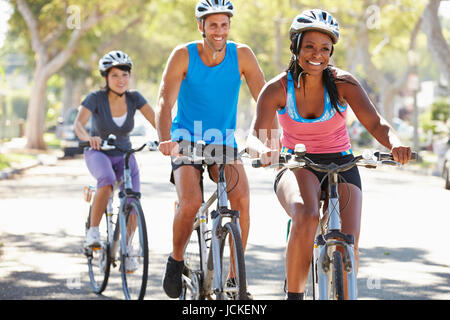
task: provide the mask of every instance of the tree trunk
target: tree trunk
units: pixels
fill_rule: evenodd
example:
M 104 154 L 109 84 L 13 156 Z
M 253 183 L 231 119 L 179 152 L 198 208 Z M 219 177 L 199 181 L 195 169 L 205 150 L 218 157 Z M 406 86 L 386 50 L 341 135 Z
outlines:
M 47 100 L 46 97 L 48 77 L 42 67 L 37 66 L 34 76 L 34 84 L 31 91 L 27 114 L 26 131 L 27 144 L 26 147 L 36 149 L 46 150 L 46 146 L 43 137 L 45 129 L 46 107 Z
M 81 99 L 82 94 L 84 86 L 83 80 L 75 78 L 69 75 L 64 76 L 65 82 L 62 94 L 63 109 L 61 112 L 61 116 L 64 116 L 69 109 L 78 107 L 80 105 Z
M 439 19 L 438 15 L 438 11 L 440 3 L 440 0 L 430 0 L 427 6 L 424 11 L 423 16 L 423 30 L 427 37 L 427 44 L 433 58 L 438 65 L 441 73 L 447 81 L 448 87 L 450 92 L 450 49 L 442 33 L 442 28 Z

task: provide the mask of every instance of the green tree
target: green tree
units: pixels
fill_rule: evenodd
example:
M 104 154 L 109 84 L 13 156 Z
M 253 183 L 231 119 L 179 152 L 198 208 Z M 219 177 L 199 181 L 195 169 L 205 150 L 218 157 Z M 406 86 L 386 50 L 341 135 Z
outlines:
M 48 79 L 63 67 L 76 51 L 81 38 L 85 36 L 88 31 L 103 23 L 126 23 L 129 19 L 133 19 L 133 15 L 137 10 L 135 6 L 129 6 L 127 1 L 94 2 L 85 0 L 73 1 L 57 1 L 45 0 L 33 1 L 17 0 L 12 2 L 16 13 L 20 14 L 26 24 L 27 30 L 26 35 L 31 44 L 31 48 L 35 56 L 35 63 L 32 88 L 28 107 L 26 133 L 28 148 L 45 149 L 45 144 L 43 138 L 45 123 L 46 95 Z M 138 1 L 138 5 L 143 3 Z

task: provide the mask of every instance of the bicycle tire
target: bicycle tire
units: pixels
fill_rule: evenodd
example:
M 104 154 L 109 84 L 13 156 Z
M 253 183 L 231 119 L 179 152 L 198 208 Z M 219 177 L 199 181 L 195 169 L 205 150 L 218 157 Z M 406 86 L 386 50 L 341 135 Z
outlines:
M 202 245 L 201 240 L 200 229 L 198 226 L 191 234 L 190 238 L 186 245 L 184 252 L 184 259 L 185 267 L 183 271 L 183 275 L 189 279 L 190 283 L 188 284 L 186 280 L 183 277 L 182 284 L 182 292 L 178 300 L 204 300 L 204 294 L 202 291 L 203 274 L 202 269 Z
M 149 259 L 147 231 L 144 214 L 140 202 L 136 199 L 132 199 L 128 204 L 120 220 L 121 240 L 120 239 L 121 264 L 120 271 L 121 269 L 122 287 L 126 300 L 142 300 L 145 295 L 148 277 L 148 263 Z M 129 258 L 128 263 L 126 258 Z
M 247 300 L 246 276 L 244 254 L 241 237 L 236 224 L 228 221 L 223 227 L 221 231 L 220 253 L 221 273 L 221 278 L 222 288 L 216 292 L 216 300 Z M 230 269 L 234 275 L 234 286 L 226 286 Z M 232 249 L 230 251 L 230 244 Z M 234 251 L 233 255 L 230 253 Z
M 94 293 L 101 294 L 106 289 L 110 273 L 111 265 L 110 251 L 109 234 L 111 232 L 109 224 L 107 222 L 107 213 L 105 212 L 102 216 L 99 227 L 101 239 L 101 246 L 98 248 L 90 248 L 86 247 L 84 248 L 87 259 L 91 287 L 92 287 Z M 90 228 L 91 210 L 90 206 L 88 216 L 85 227 L 86 227 L 86 232 Z
M 332 275 L 333 279 L 333 287 L 334 299 L 337 300 L 345 300 L 344 286 L 343 269 L 343 260 L 341 252 L 337 250 L 333 252 L 333 271 Z

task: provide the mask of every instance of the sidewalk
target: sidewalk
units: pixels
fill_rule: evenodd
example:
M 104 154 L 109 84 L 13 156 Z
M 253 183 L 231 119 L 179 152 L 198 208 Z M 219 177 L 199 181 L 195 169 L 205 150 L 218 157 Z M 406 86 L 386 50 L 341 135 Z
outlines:
M 25 147 L 26 143 L 26 138 L 13 138 L 12 140 L 4 143 L 0 143 L 0 154 L 6 154 L 13 153 L 24 154 L 33 156 L 33 159 L 27 160 L 23 162 L 14 164 L 12 167 L 6 168 L 0 171 L 0 180 L 12 178 L 14 175 L 22 173 L 24 170 L 40 165 L 54 165 L 57 161 L 63 154 L 61 150 L 42 150 L 28 149 Z

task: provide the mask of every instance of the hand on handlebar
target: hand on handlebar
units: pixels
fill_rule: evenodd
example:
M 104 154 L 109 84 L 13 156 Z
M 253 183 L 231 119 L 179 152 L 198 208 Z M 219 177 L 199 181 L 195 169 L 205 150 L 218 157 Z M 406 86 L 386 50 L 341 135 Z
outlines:
M 89 141 L 90 147 L 95 150 L 100 150 L 100 148 L 102 143 L 102 139 L 98 136 L 93 136 L 95 137 L 90 137 L 88 141 Z
M 266 167 L 279 162 L 280 152 L 277 150 L 272 149 L 261 153 L 260 160 L 262 167 Z
M 179 146 L 178 142 L 173 142 L 175 141 L 167 140 L 169 141 L 164 141 L 160 142 L 158 148 L 160 152 L 164 155 L 169 156 L 175 156 L 179 154 Z
M 395 146 L 391 149 L 391 153 L 394 159 L 394 161 L 396 161 L 402 164 L 403 165 L 409 162 L 410 159 L 411 161 L 411 157 L 412 151 L 411 153 L 411 148 L 407 146 Z

